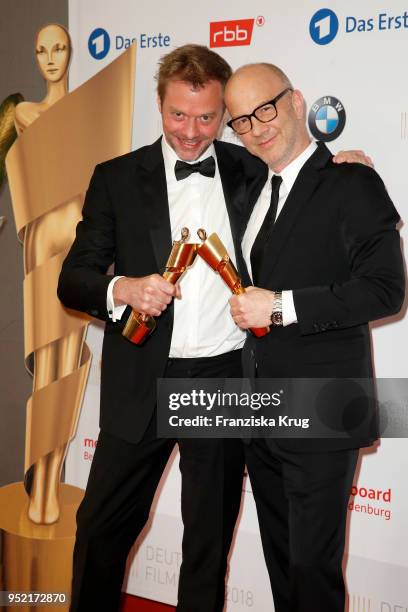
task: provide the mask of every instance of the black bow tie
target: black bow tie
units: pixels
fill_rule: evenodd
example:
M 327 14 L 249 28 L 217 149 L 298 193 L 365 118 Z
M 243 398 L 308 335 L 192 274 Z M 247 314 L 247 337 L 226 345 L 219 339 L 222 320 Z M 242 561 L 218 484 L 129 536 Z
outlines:
M 177 181 L 187 178 L 191 173 L 198 172 L 204 176 L 213 178 L 215 174 L 215 161 L 213 155 L 201 161 L 193 164 L 178 160 L 175 165 L 175 174 Z

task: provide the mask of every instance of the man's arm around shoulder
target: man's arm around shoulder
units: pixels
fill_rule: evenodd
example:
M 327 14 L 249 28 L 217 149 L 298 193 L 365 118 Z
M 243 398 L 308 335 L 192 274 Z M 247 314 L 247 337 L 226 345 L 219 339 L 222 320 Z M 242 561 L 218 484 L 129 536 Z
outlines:
M 373 169 L 359 164 L 352 164 L 347 166 L 337 167 L 339 174 L 339 183 L 332 188 L 334 193 L 340 193 L 339 218 L 339 226 L 350 269 L 350 279 L 343 282 L 334 282 L 329 285 L 317 286 L 294 290 L 293 295 L 301 334 L 317 333 L 332 328 L 345 328 L 396 314 L 400 309 L 404 299 L 405 279 L 399 232 L 396 227 L 400 219 L 380 177 Z

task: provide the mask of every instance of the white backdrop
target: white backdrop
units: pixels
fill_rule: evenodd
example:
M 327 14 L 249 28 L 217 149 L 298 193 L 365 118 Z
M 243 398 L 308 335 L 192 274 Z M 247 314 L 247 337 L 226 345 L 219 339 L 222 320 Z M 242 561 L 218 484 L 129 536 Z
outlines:
M 134 148 L 150 143 L 160 135 L 160 116 L 156 109 L 154 76 L 161 56 L 176 46 L 191 42 L 209 45 L 216 43 L 216 50 L 235 68 L 244 63 L 256 61 L 269 61 L 281 66 L 304 95 L 309 109 L 323 96 L 339 99 L 345 110 L 346 120 L 343 132 L 328 146 L 334 151 L 346 148 L 362 148 L 372 156 L 402 217 L 407 219 L 408 85 L 405 66 L 408 48 L 408 5 L 401 0 L 386 3 L 375 0 L 356 0 L 353 4 L 336 1 L 281 4 L 276 0 L 234 1 L 195 3 L 179 0 L 176 5 L 158 0 L 147 3 L 137 0 L 69 0 L 69 20 L 74 52 L 70 76 L 70 88 L 74 89 L 114 59 L 135 38 L 137 46 L 137 63 L 134 130 Z M 408 493 L 406 483 L 408 468 L 408 441 L 403 439 L 384 439 L 378 448 L 363 453 L 350 500 L 350 510 L 347 578 L 351 612 L 405 612 L 408 608 Z M 154 511 L 144 539 L 129 565 L 128 592 L 174 604 L 181 554 L 180 485 L 176 455 L 154 504 Z M 250 483 L 245 482 L 242 513 L 231 561 L 228 583 L 228 612 L 250 609 L 260 612 L 273 610 L 272 598 L 264 565 Z M 93 353 L 93 362 L 77 434 L 68 454 L 66 476 L 67 482 L 85 487 L 98 428 L 101 327 L 96 324 L 90 327 L 88 341 Z M 408 322 L 398 317 L 389 323 L 373 326 L 373 342 L 377 376 L 407 378 L 408 368 L 405 348 Z M 227 127 L 223 139 L 236 141 Z

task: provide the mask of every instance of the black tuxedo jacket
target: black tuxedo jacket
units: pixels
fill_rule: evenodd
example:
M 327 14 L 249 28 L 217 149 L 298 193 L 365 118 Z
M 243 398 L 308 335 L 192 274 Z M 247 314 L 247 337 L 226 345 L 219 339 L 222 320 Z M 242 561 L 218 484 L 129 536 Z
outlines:
M 156 402 L 156 379 L 163 376 L 170 348 L 173 320 L 173 307 L 169 306 L 157 320 L 157 328 L 142 346 L 135 346 L 123 337 L 121 333 L 130 311 L 125 312 L 120 322 L 114 323 L 109 319 L 106 307 L 107 287 L 114 275 L 139 277 L 163 271 L 172 243 L 164 163 L 160 139 L 151 145 L 96 166 L 86 197 L 83 212 L 83 220 L 78 224 L 76 238 L 62 268 L 57 295 L 67 307 L 86 312 L 106 321 L 102 353 L 100 426 L 106 431 L 129 441 L 136 442 L 143 434 L 151 418 Z M 217 160 L 236 250 L 239 249 L 239 231 L 248 215 L 247 206 L 251 204 L 249 187 L 264 168 L 262 162 L 248 154 L 242 147 L 221 142 L 214 142 Z M 105 274 L 113 262 L 114 274 Z
M 265 250 L 263 265 L 258 286 L 272 290 L 292 290 L 298 323 L 285 327 L 275 327 L 262 340 L 249 337 L 244 349 L 245 362 L 257 361 L 257 377 L 348 378 L 372 378 L 372 363 L 368 322 L 394 314 L 402 307 L 405 285 L 399 235 L 395 227 L 400 218 L 379 176 L 371 168 L 358 164 L 333 164 L 331 152 L 320 142 L 317 150 L 303 166 L 276 222 Z M 376 437 L 371 424 L 364 433 L 360 430 L 358 439 L 336 440 L 278 441 L 283 445 L 306 450 L 358 447 L 368 444 Z M 331 396 L 333 414 L 344 409 L 344 404 Z M 265 181 L 265 173 L 256 187 L 258 194 Z M 344 415 L 337 414 L 332 422 L 341 423 Z M 307 401 L 302 408 L 307 416 Z M 240 255 L 240 266 L 245 265 Z

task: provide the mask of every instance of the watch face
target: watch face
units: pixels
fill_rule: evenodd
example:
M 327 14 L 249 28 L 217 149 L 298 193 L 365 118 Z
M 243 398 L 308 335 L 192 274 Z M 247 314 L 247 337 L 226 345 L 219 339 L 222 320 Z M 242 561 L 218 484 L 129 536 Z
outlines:
M 273 312 L 271 316 L 271 322 L 273 326 L 282 326 L 283 324 L 282 313 L 279 311 L 275 312 Z

